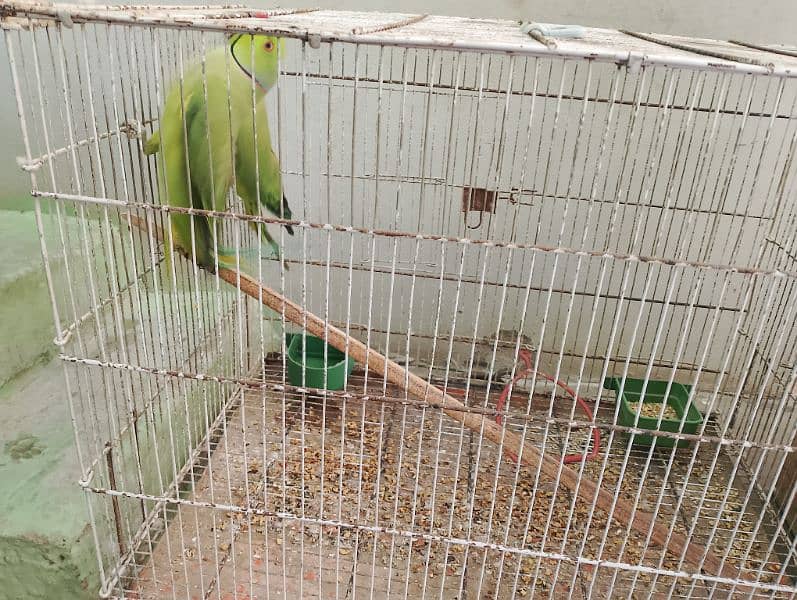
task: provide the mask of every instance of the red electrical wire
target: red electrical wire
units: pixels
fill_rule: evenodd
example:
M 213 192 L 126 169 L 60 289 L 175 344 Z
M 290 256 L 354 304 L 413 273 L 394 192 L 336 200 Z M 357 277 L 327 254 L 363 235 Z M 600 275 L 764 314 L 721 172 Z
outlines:
M 495 419 L 497 424 L 502 425 L 503 419 L 502 412 L 511 388 L 519 381 L 526 378 L 532 373 L 536 372 L 536 374 L 560 387 L 572 398 L 576 401 L 586 415 L 589 421 L 593 421 L 593 415 L 587 404 L 568 385 L 541 371 L 533 369 L 532 364 L 531 353 L 525 349 L 521 349 L 518 356 L 525 366 L 523 370 L 517 372 L 511 381 L 505 385 L 496 405 L 497 414 Z M 563 464 L 569 464 L 597 458 L 600 448 L 600 431 L 596 428 L 592 428 L 593 449 L 587 454 L 568 454 L 563 457 Z M 517 456 L 510 452 L 505 450 L 505 452 L 513 462 L 517 462 Z M 448 388 L 447 392 L 460 392 L 464 394 L 464 390 L 452 389 Z

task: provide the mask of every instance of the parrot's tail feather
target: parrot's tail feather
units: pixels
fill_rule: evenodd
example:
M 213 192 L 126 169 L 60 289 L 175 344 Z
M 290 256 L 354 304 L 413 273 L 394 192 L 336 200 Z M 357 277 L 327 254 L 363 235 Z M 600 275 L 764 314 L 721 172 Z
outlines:
M 238 260 L 242 261 L 264 258 L 261 249 L 257 248 L 244 248 L 240 249 L 223 247 L 219 247 L 217 256 L 220 264 L 223 263 L 226 265 L 234 265 Z
M 179 289 L 177 282 L 172 276 L 172 268 L 175 257 L 176 251 L 172 251 L 167 244 L 164 244 L 163 251 L 164 249 L 164 258 L 161 282 L 163 292 L 170 292 Z
M 288 204 L 287 198 L 283 192 L 282 209 L 282 218 L 288 219 L 292 219 L 292 213 Z M 286 225 L 285 227 L 287 232 L 292 236 L 294 233 L 292 226 Z
M 268 240 L 263 242 L 259 248 L 255 247 L 245 248 L 223 247 L 219 247 L 217 257 L 220 266 L 224 266 L 230 268 L 236 268 L 239 263 L 242 264 L 249 261 L 255 261 L 274 257 L 281 260 L 281 254 L 279 250 L 279 245 L 272 240 Z M 285 265 L 286 270 L 289 268 Z

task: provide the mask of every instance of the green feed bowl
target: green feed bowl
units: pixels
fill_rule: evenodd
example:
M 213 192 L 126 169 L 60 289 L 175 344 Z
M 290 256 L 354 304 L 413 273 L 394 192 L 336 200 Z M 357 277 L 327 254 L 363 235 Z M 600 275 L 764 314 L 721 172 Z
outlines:
M 603 387 L 612 390 L 619 396 L 622 388 L 622 395 L 617 399 L 620 405 L 617 423 L 624 426 L 650 430 L 677 433 L 695 434 L 703 421 L 703 417 L 690 398 L 691 385 L 674 382 L 668 385 L 668 381 L 648 380 L 645 386 L 645 380 L 626 378 L 624 385 L 621 379 L 612 377 L 605 380 Z M 641 401 L 645 403 L 665 403 L 673 408 L 678 420 L 663 418 L 659 421 L 655 418 L 640 415 L 636 424 L 637 414 L 630 404 Z M 691 441 L 663 436 L 655 436 L 640 434 L 631 434 L 631 444 L 645 446 L 654 445 L 658 448 L 687 447 Z
M 347 361 L 344 353 L 328 345 L 321 339 L 314 336 L 298 334 L 289 334 L 287 357 L 288 379 L 292 385 L 310 388 L 333 390 L 339 390 L 343 388 L 346 380 L 353 370 L 355 362 L 350 356 Z

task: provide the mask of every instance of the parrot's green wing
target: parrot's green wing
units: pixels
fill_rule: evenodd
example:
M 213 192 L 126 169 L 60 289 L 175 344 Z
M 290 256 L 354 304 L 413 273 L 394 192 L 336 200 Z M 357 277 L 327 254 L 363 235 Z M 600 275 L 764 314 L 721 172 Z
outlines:
M 225 89 L 223 97 L 218 89 L 212 90 L 209 84 L 207 105 L 204 101 L 204 89 L 193 96 L 191 105 L 187 110 L 192 116 L 188 130 L 189 165 L 191 182 L 196 195 L 193 199 L 194 207 L 206 210 L 225 211 L 227 207 L 227 195 L 232 182 L 233 162 L 231 147 L 230 122 Z M 215 219 L 209 218 L 207 221 L 210 233 L 221 233 L 214 225 Z
M 161 161 L 159 171 L 161 175 L 162 202 L 171 206 L 187 208 L 197 206 L 197 201 L 194 197 L 197 193 L 193 180 L 193 172 L 189 178 L 189 162 L 186 149 L 186 133 L 192 129 L 192 123 L 201 112 L 201 97 L 189 90 L 181 97 L 179 86 L 174 86 L 167 98 L 161 120 L 161 127 L 158 135 Z M 205 217 L 174 213 L 170 213 L 170 221 L 174 245 L 189 255 L 193 255 L 198 264 L 212 269 L 214 265 L 209 225 Z M 167 239 L 166 247 L 168 255 L 169 247 Z
M 272 149 L 265 106 L 259 106 L 255 116 L 256 130 L 253 125 L 251 105 L 244 109 L 248 118 L 243 119 L 238 133 L 235 160 L 236 189 L 243 200 L 246 213 L 253 215 L 260 215 L 260 204 L 274 215 L 283 218 L 291 218 L 291 213 L 283 196 L 281 177 L 278 160 Z M 281 256 L 278 245 L 269 234 L 265 225 L 252 222 L 253 229 L 260 229 L 262 238 L 277 256 Z M 292 234 L 291 226 L 286 226 L 286 230 Z

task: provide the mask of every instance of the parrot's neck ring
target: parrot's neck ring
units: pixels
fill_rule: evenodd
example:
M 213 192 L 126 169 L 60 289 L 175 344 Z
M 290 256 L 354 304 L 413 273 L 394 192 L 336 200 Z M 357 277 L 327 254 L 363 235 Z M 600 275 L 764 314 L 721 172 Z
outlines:
M 267 90 L 255 76 L 247 69 L 246 69 L 238 59 L 234 51 L 235 46 L 244 34 L 238 34 L 232 43 L 230 47 L 230 53 L 233 59 L 238 66 L 245 75 L 249 78 L 253 80 L 263 93 L 267 93 Z

